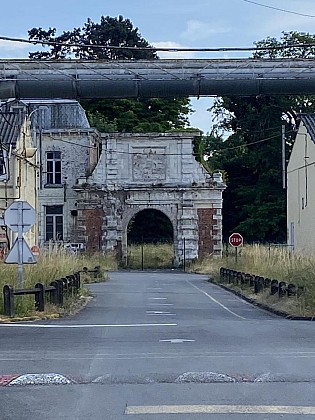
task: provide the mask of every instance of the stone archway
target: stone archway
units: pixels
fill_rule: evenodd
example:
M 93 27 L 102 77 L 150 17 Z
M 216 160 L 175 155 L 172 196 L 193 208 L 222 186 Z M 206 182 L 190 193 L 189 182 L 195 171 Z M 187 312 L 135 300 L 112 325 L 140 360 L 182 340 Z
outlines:
M 179 267 L 185 261 L 192 261 L 199 257 L 205 257 L 211 255 L 220 256 L 222 251 L 222 192 L 226 188 L 220 173 L 208 174 L 195 159 L 193 153 L 193 140 L 196 133 L 179 133 L 115 134 L 103 136 L 102 153 L 91 177 L 80 180 L 75 189 L 80 193 L 81 198 L 78 202 L 78 217 L 80 221 L 78 241 L 88 243 L 92 234 L 91 219 L 93 213 L 102 214 L 101 243 L 103 251 L 115 250 L 125 264 L 127 256 L 127 228 L 130 221 L 136 214 L 144 210 L 155 209 L 166 215 L 172 224 L 174 235 L 174 264 Z
M 175 208 L 168 208 L 168 206 L 135 206 L 132 208 L 128 208 L 123 215 L 122 220 L 122 244 L 121 248 L 122 252 L 122 261 L 126 266 L 128 263 L 128 244 L 130 237 L 130 225 L 133 221 L 141 223 L 141 220 L 147 216 L 151 216 L 153 215 L 156 217 L 151 217 L 151 225 L 154 231 L 148 232 L 143 232 L 143 239 L 140 231 L 140 237 L 138 241 L 133 241 L 139 244 L 146 243 L 168 242 L 172 244 L 172 264 L 178 260 L 177 255 L 178 255 L 177 226 L 177 220 Z M 165 235 L 157 234 L 159 227 L 157 225 L 164 221 L 167 225 Z
M 173 267 L 175 258 L 174 247 L 174 229 L 173 224 L 168 216 L 163 211 L 151 208 L 147 208 L 139 211 L 130 219 L 126 229 L 127 254 L 125 259 L 128 268 L 169 268 Z

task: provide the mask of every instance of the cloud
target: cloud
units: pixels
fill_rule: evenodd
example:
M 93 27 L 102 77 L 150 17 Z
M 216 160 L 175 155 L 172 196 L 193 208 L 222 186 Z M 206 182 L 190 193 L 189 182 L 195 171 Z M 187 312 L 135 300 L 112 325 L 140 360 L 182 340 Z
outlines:
M 288 13 L 274 11 L 271 13 L 266 9 L 261 9 L 254 17 L 250 25 L 250 32 L 255 34 L 255 41 L 267 37 L 267 36 L 279 38 L 282 32 L 296 31 L 299 32 L 307 32 L 314 33 L 314 27 L 315 19 Z M 315 9 L 314 0 L 312 2 L 299 0 L 298 7 L 296 2 L 287 2 L 282 4 L 283 7 L 288 10 L 297 10 L 298 12 L 310 14 L 315 16 Z
M 159 57 L 165 59 L 186 59 L 195 58 L 196 54 L 193 52 L 182 52 L 184 51 L 178 52 L 173 51 L 175 52 L 157 51 Z M 171 41 L 157 41 L 152 43 L 153 46 L 159 48 L 167 48 L 171 49 L 186 48 L 186 47 L 177 42 Z
M 225 22 L 217 20 L 216 22 L 204 22 L 197 20 L 189 20 L 187 23 L 187 27 L 185 31 L 180 34 L 180 38 L 187 41 L 192 42 L 204 40 L 208 40 L 214 36 L 220 34 L 227 33 L 231 31 L 231 27 L 227 26 Z
M 9 41 L 7 40 L 0 40 L 0 48 L 3 49 L 7 50 L 22 49 L 26 49 L 28 48 L 26 44 L 25 43 Z
M 10 41 L 6 40 L 0 40 L 0 58 L 4 59 L 15 58 L 27 58 L 29 51 L 34 47 L 31 45 L 26 43 Z M 15 38 L 26 38 L 24 34 L 19 36 L 12 36 Z

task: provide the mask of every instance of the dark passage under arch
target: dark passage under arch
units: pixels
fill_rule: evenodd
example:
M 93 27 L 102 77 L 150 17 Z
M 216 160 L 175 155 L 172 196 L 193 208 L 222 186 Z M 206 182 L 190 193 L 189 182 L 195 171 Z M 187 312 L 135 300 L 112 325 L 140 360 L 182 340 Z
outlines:
M 127 231 L 128 239 L 128 243 L 140 244 L 141 243 L 173 243 L 173 236 L 174 238 L 173 228 L 172 224 L 169 218 L 162 212 L 158 210 L 154 209 L 147 209 L 139 212 L 131 219 L 128 225 Z

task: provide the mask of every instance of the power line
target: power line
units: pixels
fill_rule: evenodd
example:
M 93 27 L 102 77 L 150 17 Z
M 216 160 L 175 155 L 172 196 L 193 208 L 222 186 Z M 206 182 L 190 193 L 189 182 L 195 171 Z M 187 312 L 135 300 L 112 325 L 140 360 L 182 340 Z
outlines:
M 241 1 L 253 4 L 258 6 L 283 12 L 301 16 L 305 17 L 314 18 L 315 18 L 315 15 L 307 14 L 302 13 L 289 10 L 265 4 L 260 3 L 255 1 L 249 0 L 241 0 Z
M 111 149 L 105 149 L 106 152 L 112 153 L 132 155 L 142 155 L 146 156 L 151 154 L 157 156 L 180 156 L 187 155 L 187 153 L 183 154 L 184 153 L 170 153 L 136 152 L 130 152 Z M 253 145 L 268 141 L 278 137 L 282 134 L 279 134 L 272 136 L 253 142 L 231 147 L 229 147 L 217 150 L 213 150 L 213 152 L 220 152 L 228 150 L 232 150 Z M 54 140 L 81 147 L 91 149 L 95 149 L 95 146 L 84 145 L 73 142 L 59 138 L 54 137 L 48 134 L 51 139 Z M 199 153 L 192 153 L 191 156 L 199 156 Z M 286 132 L 289 133 L 294 132 L 294 130 Z
M 93 146 L 87 145 L 77 143 L 62 139 L 58 137 L 58 138 L 51 136 L 53 135 L 47 134 L 46 135 L 53 140 L 59 141 L 76 146 L 77 146 L 89 149 L 94 149 L 97 147 Z M 44 134 L 45 136 L 45 133 Z
M 278 134 L 273 136 L 271 136 L 267 138 L 261 139 L 257 141 L 249 143 L 245 143 L 241 145 L 219 149 L 218 150 L 216 149 L 211 152 L 220 152 L 228 150 L 233 150 L 244 147 L 257 144 L 268 141 L 270 140 L 281 136 L 281 133 Z M 290 131 L 288 131 L 287 134 L 294 132 L 294 130 Z
M 268 47 L 229 47 L 207 48 L 177 48 L 149 47 L 127 46 L 121 46 L 90 44 L 89 45 L 78 43 L 67 43 L 56 41 L 45 41 L 37 39 L 29 40 L 29 39 L 0 36 L 0 40 L 3 40 L 15 42 L 53 46 L 77 47 L 81 49 L 97 49 L 120 50 L 143 51 L 157 51 L 174 53 L 175 52 L 229 52 L 252 51 L 284 50 L 294 48 L 310 48 L 315 47 L 315 43 L 302 43 Z
M 292 173 L 299 170 L 303 169 L 312 165 L 315 165 L 315 161 L 314 161 L 312 162 L 311 162 L 299 167 L 287 172 L 287 174 Z

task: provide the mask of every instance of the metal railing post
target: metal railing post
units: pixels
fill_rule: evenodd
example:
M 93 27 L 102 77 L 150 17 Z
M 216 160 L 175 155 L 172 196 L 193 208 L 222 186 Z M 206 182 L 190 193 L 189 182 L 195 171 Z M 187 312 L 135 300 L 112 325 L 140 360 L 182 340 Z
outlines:
M 13 287 L 9 285 L 5 285 L 3 288 L 4 309 L 4 313 L 6 316 L 13 317 L 15 316 L 14 297 L 13 291 Z
M 40 283 L 38 283 L 35 285 L 35 289 L 39 289 L 35 292 L 35 310 L 37 311 L 41 311 L 41 312 L 45 310 L 45 288 L 44 284 Z

